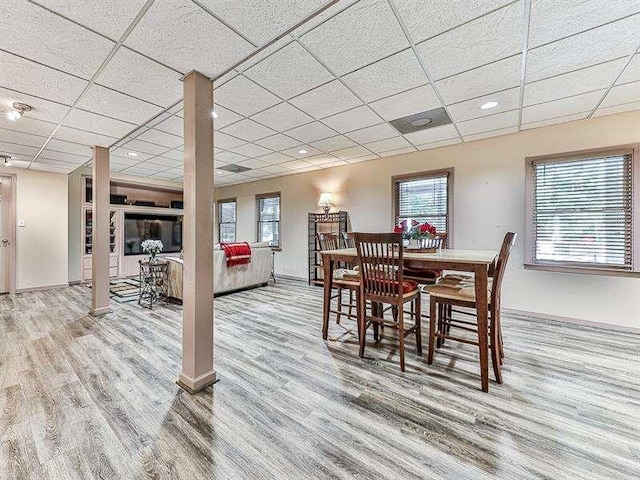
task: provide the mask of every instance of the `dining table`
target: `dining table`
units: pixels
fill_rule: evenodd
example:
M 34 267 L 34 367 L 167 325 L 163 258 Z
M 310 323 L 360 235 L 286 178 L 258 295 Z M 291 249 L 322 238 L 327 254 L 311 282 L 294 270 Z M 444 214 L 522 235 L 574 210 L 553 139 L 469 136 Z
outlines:
M 490 268 L 494 263 L 499 252 L 491 250 L 442 249 L 435 252 L 414 252 L 410 249 L 403 248 L 403 264 L 405 268 L 436 270 L 447 270 L 473 273 L 475 278 L 475 290 L 480 357 L 481 380 L 482 390 L 488 393 L 489 379 L 488 318 L 488 280 Z M 321 252 L 324 278 L 323 317 L 322 333 L 323 339 L 327 340 L 328 332 L 333 275 L 336 262 L 354 265 L 358 264 L 358 256 L 356 248 L 341 248 L 343 249 L 327 250 Z

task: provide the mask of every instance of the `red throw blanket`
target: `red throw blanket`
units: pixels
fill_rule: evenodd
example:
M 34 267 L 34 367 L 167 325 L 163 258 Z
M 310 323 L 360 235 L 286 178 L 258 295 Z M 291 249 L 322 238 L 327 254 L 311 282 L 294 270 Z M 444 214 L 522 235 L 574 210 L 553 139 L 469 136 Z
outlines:
M 232 266 L 248 264 L 251 262 L 251 249 L 249 243 L 245 242 L 240 242 L 238 243 L 221 243 L 221 248 L 224 250 L 227 261 L 227 267 L 232 267 Z

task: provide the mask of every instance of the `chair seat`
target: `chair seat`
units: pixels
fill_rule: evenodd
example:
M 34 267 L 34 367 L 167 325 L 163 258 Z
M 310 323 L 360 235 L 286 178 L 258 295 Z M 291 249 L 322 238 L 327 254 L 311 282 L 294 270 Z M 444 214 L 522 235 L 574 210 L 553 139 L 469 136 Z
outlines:
M 427 282 L 434 283 L 442 274 L 442 270 L 417 269 L 409 268 L 403 268 L 403 276 L 418 280 L 423 280 Z
M 475 277 L 472 275 L 456 273 L 454 274 L 448 274 L 444 275 L 441 279 L 443 281 L 462 281 L 462 280 L 466 281 L 473 282 Z
M 476 302 L 475 287 L 475 282 L 471 279 L 461 279 L 447 278 L 446 276 L 434 285 L 425 287 L 426 292 L 431 296 L 452 300 L 456 300 L 468 302 Z M 487 300 L 490 302 L 492 285 L 492 279 L 489 279 L 487 293 Z
M 412 294 L 419 289 L 418 283 L 412 280 L 403 280 L 402 285 L 402 294 L 405 295 Z M 381 283 L 391 283 L 394 285 L 394 289 L 398 289 L 400 283 L 396 280 L 381 280 Z
M 359 271 L 354 269 L 351 269 L 339 268 L 334 270 L 333 275 L 333 279 L 336 280 L 341 280 L 345 279 L 345 276 L 350 277 L 358 277 L 359 275 Z

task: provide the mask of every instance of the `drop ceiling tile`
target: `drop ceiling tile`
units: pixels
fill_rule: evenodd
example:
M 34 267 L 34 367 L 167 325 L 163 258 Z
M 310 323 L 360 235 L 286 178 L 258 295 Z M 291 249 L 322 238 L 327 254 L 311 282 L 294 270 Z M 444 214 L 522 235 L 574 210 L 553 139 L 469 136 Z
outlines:
M 355 107 L 361 105 L 362 102 L 352 93 L 339 80 L 335 80 L 292 99 L 291 98 L 290 103 L 317 119 L 323 118 Z
M 411 147 L 411 145 L 402 135 L 397 137 L 391 138 L 375 142 L 369 143 L 364 145 L 364 147 L 373 152 L 379 154 L 390 151 L 395 150 Z
M 154 126 L 155 129 L 178 136 L 183 136 L 184 128 L 184 123 L 183 118 L 175 116 L 170 116 Z
M 308 143 L 327 138 L 336 135 L 337 133 L 325 125 L 319 122 L 313 122 L 287 131 L 286 134 L 304 143 Z
M 25 115 L 14 121 L 9 120 L 5 115 L 0 115 L 0 128 L 7 130 L 13 130 L 19 132 L 47 137 L 54 131 L 56 124 L 32 118 Z M 8 139 L 2 138 L 3 141 Z
M 246 144 L 232 149 L 233 152 L 253 158 L 272 153 L 269 149 L 260 146 L 252 143 L 248 143 Z
M 183 84 L 181 74 L 122 46 L 116 53 L 106 67 L 100 74 L 96 81 L 100 84 L 149 102 L 165 107 L 183 97 Z
M 183 161 L 184 154 L 183 151 L 176 149 L 172 150 L 170 150 L 162 154 L 162 156 L 170 159 L 177 160 L 181 162 Z M 215 153 L 215 149 L 214 147 L 214 151 Z
M 165 180 L 169 180 L 175 177 L 175 173 L 171 172 L 163 171 L 161 171 L 154 174 L 150 175 L 151 177 Z
M 248 168 L 257 169 L 270 166 L 271 164 L 268 163 L 257 159 L 246 159 L 248 160 L 239 161 L 238 164 L 239 165 L 243 166 Z
M 592 30 L 533 49 L 528 51 L 526 77 L 527 83 L 617 58 L 630 55 L 637 46 L 640 33 L 640 14 L 602 26 Z
M 182 160 L 175 160 L 170 158 L 166 158 L 163 156 L 157 156 L 148 160 L 148 163 L 163 166 L 167 168 L 174 168 L 182 165 Z
M 332 74 L 317 61 L 299 43 L 295 42 L 288 45 L 272 55 L 245 71 L 245 75 L 274 93 L 285 99 L 291 98 L 326 82 L 333 78 Z
M 340 12 L 344 11 L 352 5 L 358 3 L 359 0 L 340 0 L 319 14 L 308 20 L 294 31 L 293 34 L 297 36 L 301 36 L 306 33 L 335 16 Z
M 45 136 L 30 134 L 0 127 L 0 140 L 4 142 L 8 142 L 26 146 L 35 147 L 41 147 L 47 139 L 47 136 Z
M 222 132 L 250 142 L 256 140 L 275 134 L 275 131 L 252 120 L 248 119 L 244 119 L 229 126 L 228 126 L 221 130 Z
M 344 136 L 337 136 L 314 142 L 312 142 L 311 145 L 320 150 L 324 152 L 329 152 L 342 149 L 357 145 L 352 140 Z
M 109 89 L 98 85 L 93 85 L 82 98 L 78 104 L 79 108 L 133 123 L 142 124 L 161 111 L 160 107 L 151 104 Z
M 133 151 L 139 153 L 146 153 L 152 155 L 160 155 L 166 153 L 170 148 L 153 143 L 138 139 L 133 139 L 124 144 L 123 148 L 128 151 Z
M 216 162 L 220 161 L 226 163 L 236 163 L 248 160 L 246 156 L 236 153 L 228 151 L 223 151 L 214 156 L 214 161 Z
M 158 173 L 162 170 L 156 166 L 152 165 L 142 164 L 137 165 L 121 170 L 122 173 L 132 175 L 146 176 Z
M 10 155 L 12 159 L 19 160 L 23 160 L 30 161 L 38 152 L 40 148 L 36 147 L 26 146 L 8 142 L 0 141 L 0 154 Z M 0 139 L 1 137 L 2 132 L 0 132 Z
M 601 107 L 609 107 L 622 104 L 626 104 L 638 101 L 640 101 L 640 81 L 629 83 L 613 87 L 609 92 L 600 106 Z
M 287 103 L 283 102 L 259 113 L 252 117 L 255 121 L 272 128 L 278 131 L 282 131 L 311 122 L 313 118 L 298 109 Z
M 340 133 L 344 133 L 363 128 L 377 124 L 381 121 L 380 117 L 367 106 L 365 105 L 322 119 L 322 122 Z
M 376 0 L 362 0 L 305 34 L 301 38 L 302 42 L 330 68 L 338 75 L 342 75 L 374 62 L 408 47 L 408 42 L 388 3 Z
M 292 27 L 326 3 L 324 0 L 279 0 L 275 2 L 250 1 L 242 2 L 223 0 L 202 0 L 203 5 L 208 8 L 226 22 L 237 30 L 241 32 L 257 45 L 261 45 Z
M 220 131 L 214 130 L 214 143 L 215 147 L 223 149 L 231 149 L 244 144 L 246 141 L 240 139 L 226 134 Z
M 245 117 L 243 117 L 219 105 L 214 105 L 214 110 L 218 116 L 214 120 L 214 129 L 219 130 L 227 126 L 239 121 Z
M 363 101 L 369 102 L 414 88 L 427 83 L 427 79 L 412 49 L 408 49 L 346 75 L 342 79 Z
M 51 173 L 68 174 L 75 169 L 62 164 L 56 165 L 51 165 L 43 163 L 35 162 L 28 167 L 32 170 L 51 172 Z
M 117 138 L 84 131 L 62 125 L 55 133 L 54 138 L 67 141 L 84 144 L 90 146 L 98 146 L 107 147 L 114 143 L 117 139 Z
M 521 54 L 471 70 L 436 82 L 436 86 L 447 105 L 474 98 L 515 87 L 520 86 L 521 60 Z
M 63 152 L 91 157 L 92 155 L 92 151 L 90 146 L 61 140 L 53 138 L 47 144 L 47 149 Z
M 640 11 L 640 4 L 634 0 L 592 0 L 588 1 L 570 0 L 533 0 L 531 6 L 529 40 L 529 48 L 533 48 L 598 26 L 638 12 Z
M 346 165 L 348 164 L 348 162 L 338 159 L 334 160 L 336 161 L 324 163 L 319 165 L 315 165 L 319 168 L 317 169 L 322 169 L 333 168 Z
M 154 129 L 150 129 L 137 137 L 138 139 L 158 145 L 169 148 L 175 148 L 183 144 L 183 139 L 181 137 Z
M 282 153 L 288 156 L 292 157 L 296 159 L 302 159 L 323 153 L 321 151 L 308 145 L 301 145 L 301 146 L 286 150 L 285 149 Z M 306 150 L 306 153 L 299 153 L 299 150 Z
M 295 146 L 300 144 L 300 141 L 293 139 L 292 138 L 282 134 L 277 134 L 257 141 L 255 143 L 269 149 L 277 151 L 281 151 Z
M 609 87 L 613 82 L 621 70 L 626 61 L 625 57 L 612 61 L 596 65 L 572 72 L 560 75 L 524 85 L 524 106 L 536 104 L 591 91 Z
M 245 116 L 250 116 L 256 113 L 280 102 L 279 98 L 245 77 L 239 75 L 223 85 L 215 89 L 214 97 L 216 105 L 221 105 L 235 112 Z
M 254 47 L 241 37 L 194 3 L 187 0 L 156 0 L 126 40 L 125 45 L 183 73 L 196 70 L 212 78 L 251 52 Z M 212 54 L 211 45 L 215 45 L 215 54 Z
M 279 175 L 283 174 L 288 171 L 280 164 L 278 165 L 274 165 L 262 168 L 261 169 L 262 172 L 267 175 Z M 291 159 L 289 158 L 289 160 L 293 160 Z
M 430 39 L 418 45 L 417 50 L 425 62 L 432 79 L 437 80 L 519 53 L 522 48 L 522 42 L 524 23 L 523 1 L 518 1 L 487 15 Z
M 138 149 L 134 150 L 132 146 L 126 146 L 124 147 L 116 148 L 111 150 L 110 160 L 113 162 L 117 160 L 120 164 L 133 165 L 150 159 L 156 155 L 144 152 Z M 138 154 L 135 156 L 129 156 L 128 153 L 131 152 Z
M 174 106 L 168 109 L 167 112 L 168 113 L 172 115 L 176 115 L 180 117 L 183 117 L 183 110 L 184 106 L 183 101 L 180 101 Z
M 595 117 L 625 112 L 635 110 L 640 110 L 640 101 L 636 101 L 638 102 L 634 102 L 626 104 L 618 105 L 610 107 L 602 107 L 597 109 L 593 116 Z
M 471 100 L 461 102 L 447 106 L 453 121 L 457 122 L 481 117 L 519 108 L 520 96 L 520 87 L 510 89 L 484 96 Z M 488 101 L 497 101 L 499 105 L 493 108 L 482 110 L 480 107 Z
M 461 143 L 462 142 L 460 138 L 452 138 L 450 139 L 442 140 L 434 142 L 431 142 L 419 145 L 415 145 L 418 150 L 427 150 L 444 147 Z
M 371 103 L 370 106 L 381 116 L 386 120 L 394 120 L 409 115 L 441 107 L 442 106 L 436 95 L 432 85 L 426 85 Z
M 12 168 L 26 169 L 27 168 L 31 165 L 31 161 L 30 160 L 28 161 L 16 160 L 12 162 Z
M 78 109 L 73 109 L 64 120 L 63 125 L 112 137 L 119 138 L 125 135 L 132 130 L 136 128 L 135 124 L 124 122 L 82 110 Z
M 457 131 L 453 125 L 449 124 L 418 131 L 403 135 L 414 145 L 421 145 L 438 141 L 458 138 Z
M 286 162 L 292 160 L 292 157 L 283 154 L 278 152 L 274 152 L 276 153 L 272 153 L 259 157 L 258 159 L 265 162 L 269 163 L 271 165 L 275 165 Z
M 378 154 L 382 157 L 389 157 L 403 154 L 410 153 L 417 151 L 416 147 L 410 146 L 406 147 L 388 151 Z
M 476 134 L 467 135 L 463 137 L 465 141 L 472 141 L 477 140 L 499 136 L 518 132 L 517 126 L 512 126 L 514 127 L 509 127 Z
M 345 135 L 356 142 L 360 144 L 372 142 L 398 136 L 400 133 L 387 123 L 380 124 L 347 133 Z
M 270 44 L 265 48 L 259 52 L 243 62 L 232 70 L 216 81 L 216 85 L 220 85 L 229 80 L 239 73 L 242 73 L 260 62 L 266 58 L 274 54 L 296 40 L 291 35 L 286 35 L 286 36 Z
M 288 171 L 308 168 L 312 166 L 304 161 L 300 160 L 294 160 L 289 162 L 281 164 L 278 166 Z
M 56 161 L 65 162 L 70 164 L 74 164 L 77 166 L 85 163 L 91 159 L 91 155 L 76 155 L 57 151 L 53 150 L 46 149 L 41 152 L 40 158 L 45 158 Z
M 8 2 L 9 8 L 3 8 L 0 17 L 0 32 L 2 32 L 2 49 L 86 79 L 90 79 L 115 45 L 114 42 L 64 19 L 47 10 L 32 3 L 23 1 Z
M 21 93 L 8 89 L 0 87 L 0 110 L 5 112 L 12 111 L 14 102 L 24 103 L 29 105 L 34 109 L 27 114 L 31 118 L 57 123 L 60 123 L 69 110 L 68 106 L 53 102 L 37 97 Z
M 3 87 L 33 95 L 64 104 L 71 105 L 77 98 L 88 83 L 81 79 L 38 64 L 0 50 L 0 83 Z
M 370 154 L 364 156 L 353 158 L 346 159 L 345 162 L 348 164 L 358 163 L 366 161 L 375 159 L 380 158 L 378 155 L 374 154 Z
M 438 0 L 403 0 L 394 2 L 398 11 L 414 42 L 417 43 L 440 34 L 457 26 L 463 24 L 512 2 L 514 0 L 449 0 L 445 2 Z
M 518 110 L 505 112 L 481 118 L 458 123 L 457 125 L 460 132 L 463 136 L 470 135 L 513 126 L 518 125 Z
M 562 99 L 523 108 L 522 115 L 522 123 L 529 123 L 541 120 L 579 113 L 592 110 L 603 95 L 605 90 L 599 90 Z
M 617 85 L 628 83 L 635 81 L 640 80 L 640 53 L 634 55 L 632 59 L 616 82 Z
M 572 121 L 584 119 L 589 115 L 589 112 L 583 112 L 575 114 L 569 115 L 552 118 L 547 119 L 528 123 L 523 123 L 521 127 L 522 130 L 526 130 L 541 127 Z
M 372 155 L 372 152 L 363 147 L 359 145 L 357 146 L 351 147 L 337 151 L 332 152 L 333 155 L 343 160 L 349 161 L 359 157 L 370 156 Z

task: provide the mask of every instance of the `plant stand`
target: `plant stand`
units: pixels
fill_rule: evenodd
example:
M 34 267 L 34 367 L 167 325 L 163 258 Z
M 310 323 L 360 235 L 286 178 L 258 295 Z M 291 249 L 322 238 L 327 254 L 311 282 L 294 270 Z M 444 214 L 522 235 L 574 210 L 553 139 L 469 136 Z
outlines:
M 153 303 L 158 301 L 161 298 L 167 299 L 166 290 L 167 282 L 166 282 L 168 267 L 168 261 L 162 261 L 151 262 L 147 261 L 139 261 L 140 269 L 140 291 L 138 303 L 142 306 L 152 309 Z

